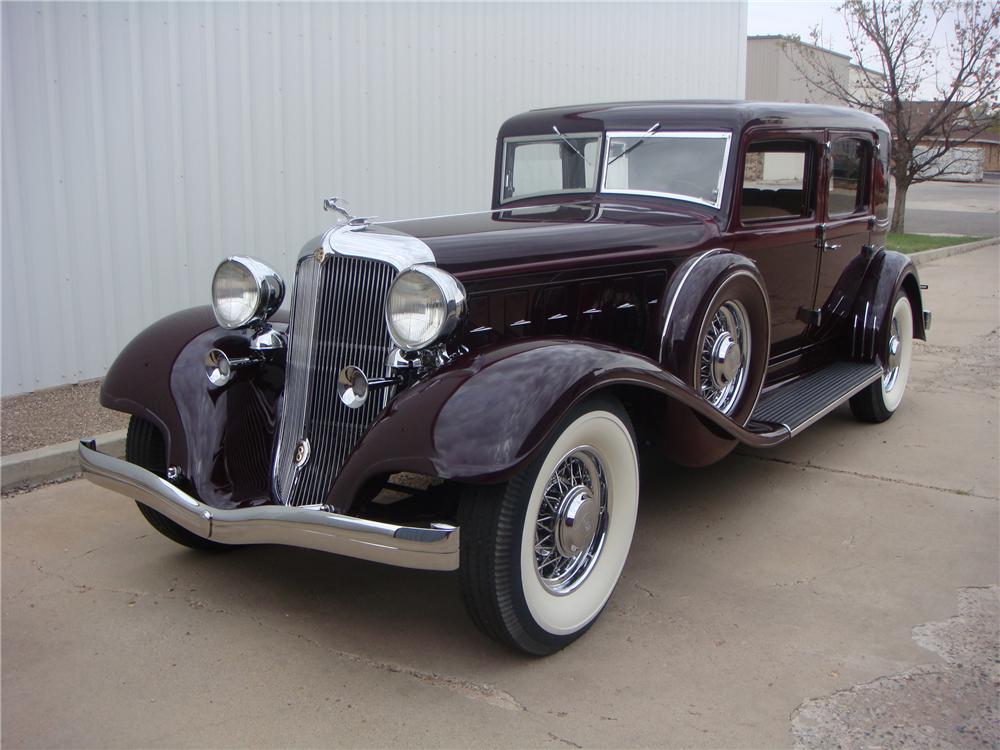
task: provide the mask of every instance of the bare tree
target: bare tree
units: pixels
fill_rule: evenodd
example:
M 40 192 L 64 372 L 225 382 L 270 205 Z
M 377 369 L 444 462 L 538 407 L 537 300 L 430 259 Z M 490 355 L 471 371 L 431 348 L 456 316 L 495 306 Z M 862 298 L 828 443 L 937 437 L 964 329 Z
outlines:
M 889 125 L 892 135 L 893 166 L 896 189 L 891 231 L 903 232 L 906 194 L 911 185 L 935 178 L 947 171 L 955 156 L 945 156 L 996 124 L 1000 75 L 1000 2 L 993 0 L 845 0 L 838 9 L 846 21 L 850 52 L 854 60 L 881 70 L 881 75 L 868 67 L 856 66 L 853 79 L 818 49 L 802 45 L 786 45 L 786 50 L 807 85 L 847 105 L 876 113 Z M 822 46 L 821 30 L 817 26 L 810 36 L 816 47 Z M 934 101 L 914 103 L 928 92 L 934 92 Z M 935 40 L 940 27 L 946 39 L 942 48 Z

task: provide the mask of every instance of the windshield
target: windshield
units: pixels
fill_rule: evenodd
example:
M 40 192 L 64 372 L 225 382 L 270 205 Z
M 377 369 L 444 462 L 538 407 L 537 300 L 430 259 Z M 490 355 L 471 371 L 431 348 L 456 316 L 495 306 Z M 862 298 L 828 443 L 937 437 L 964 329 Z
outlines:
M 615 193 L 632 193 L 648 195 L 659 195 L 697 202 L 717 208 L 721 205 L 721 196 L 729 150 L 730 134 L 718 132 L 678 132 L 632 133 L 608 133 L 607 164 L 604 177 L 603 191 Z
M 597 192 L 597 168 L 600 152 L 600 134 L 578 134 L 571 133 L 563 135 L 537 136 L 504 139 L 503 176 L 501 203 L 533 196 L 578 192 Z

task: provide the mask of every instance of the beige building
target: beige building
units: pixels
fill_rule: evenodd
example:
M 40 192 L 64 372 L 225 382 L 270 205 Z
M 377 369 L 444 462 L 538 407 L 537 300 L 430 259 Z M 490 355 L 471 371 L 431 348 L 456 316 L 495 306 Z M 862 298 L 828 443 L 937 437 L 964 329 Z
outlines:
M 811 85 L 801 71 L 812 67 L 823 77 L 830 76 L 846 91 L 859 100 L 873 104 L 879 99 L 879 89 L 871 82 L 882 80 L 882 74 L 853 63 L 850 56 L 782 36 L 750 36 L 747 44 L 746 99 L 751 100 L 832 104 L 844 104 L 843 100 Z

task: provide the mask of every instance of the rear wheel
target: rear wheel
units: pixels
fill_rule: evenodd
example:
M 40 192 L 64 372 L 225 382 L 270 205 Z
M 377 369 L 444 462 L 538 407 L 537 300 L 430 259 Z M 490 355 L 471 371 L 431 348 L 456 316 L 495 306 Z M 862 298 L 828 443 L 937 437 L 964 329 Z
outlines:
M 561 649 L 585 633 L 606 605 L 620 577 L 632 540 L 638 504 L 638 462 L 635 437 L 626 412 L 617 400 L 593 397 L 570 412 L 530 464 L 506 484 L 466 489 L 460 501 L 459 518 L 462 536 L 460 575 L 463 598 L 472 619 L 487 635 L 527 653 L 542 656 Z
M 132 416 L 130 420 L 126 437 L 126 460 L 162 477 L 166 477 L 166 451 L 162 435 L 154 425 L 140 417 Z M 205 539 L 189 531 L 157 511 L 136 500 L 139 510 L 153 528 L 176 543 L 199 550 L 218 551 L 228 549 L 232 545 L 225 545 Z
M 856 418 L 864 422 L 879 423 L 888 420 L 900 405 L 906 388 L 911 365 L 913 345 L 913 316 L 911 304 L 905 292 L 900 291 L 895 299 L 889 324 L 889 333 L 883 358 L 885 364 L 883 376 L 850 399 L 850 407 Z

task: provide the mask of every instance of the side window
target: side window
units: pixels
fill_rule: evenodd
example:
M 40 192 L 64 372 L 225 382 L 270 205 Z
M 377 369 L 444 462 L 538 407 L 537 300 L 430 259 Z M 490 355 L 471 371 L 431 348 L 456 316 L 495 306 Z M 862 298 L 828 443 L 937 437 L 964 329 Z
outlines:
M 745 156 L 740 212 L 741 221 L 745 223 L 765 221 L 784 220 L 807 217 L 813 213 L 811 182 L 813 145 L 807 141 L 782 140 L 750 143 Z
M 870 144 L 858 138 L 841 138 L 834 141 L 831 148 L 832 159 L 828 198 L 828 216 L 848 215 L 867 208 L 867 190 L 871 148 Z

